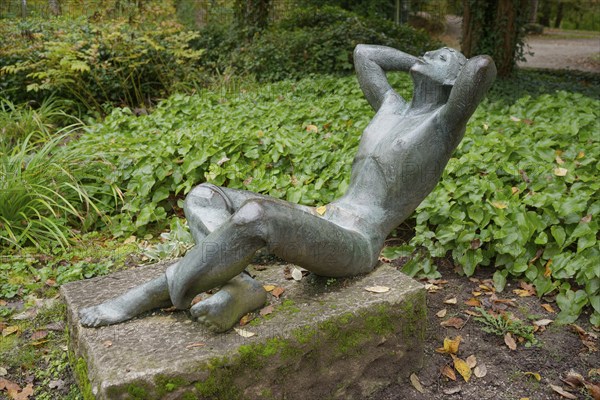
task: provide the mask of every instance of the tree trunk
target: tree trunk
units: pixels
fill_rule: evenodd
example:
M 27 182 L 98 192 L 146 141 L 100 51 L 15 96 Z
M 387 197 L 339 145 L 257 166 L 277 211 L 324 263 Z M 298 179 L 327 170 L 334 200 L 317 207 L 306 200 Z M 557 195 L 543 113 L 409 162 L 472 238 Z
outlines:
M 27 1 L 25 0 L 21 0 L 21 16 L 22 18 L 26 18 L 27 16 Z
M 49 3 L 50 12 L 55 16 L 61 15 L 61 8 L 59 0 L 49 0 L 48 5 Z
M 552 9 L 550 0 L 542 0 L 541 8 L 540 23 L 542 25 L 546 27 L 550 26 L 551 13 Z
M 400 16 L 399 20 L 400 24 L 404 25 L 408 23 L 410 10 L 410 1 L 408 0 L 401 0 L 400 3 L 400 8 L 401 8 L 400 12 Z
M 561 23 L 563 18 L 564 12 L 564 4 L 563 2 L 559 2 L 557 8 L 557 14 L 554 26 L 556 28 L 560 28 Z
M 529 22 L 532 23 L 536 23 L 537 21 L 537 13 L 539 2 L 539 0 L 530 0 L 529 18 Z
M 525 0 L 500 0 L 492 2 L 473 0 L 464 0 L 461 50 L 466 57 L 470 57 L 480 54 L 487 54 L 493 57 L 496 64 L 499 76 L 508 76 L 512 73 L 521 45 L 521 28 L 527 20 L 529 1 Z
M 268 26 L 270 14 L 273 2 L 272 0 L 236 0 L 235 5 L 235 11 L 237 23 L 241 26 L 249 28 L 250 31 L 259 31 L 264 29 Z

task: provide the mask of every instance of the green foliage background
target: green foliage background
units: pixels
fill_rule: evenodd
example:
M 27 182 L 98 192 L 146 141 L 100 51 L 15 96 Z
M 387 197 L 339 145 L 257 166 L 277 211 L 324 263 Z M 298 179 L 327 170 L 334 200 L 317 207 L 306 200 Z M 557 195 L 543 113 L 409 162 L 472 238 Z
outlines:
M 557 288 L 562 321 L 572 321 L 588 303 L 594 308 L 593 323 L 600 323 L 600 272 L 597 267 L 600 254 L 597 241 L 600 185 L 596 178 L 600 157 L 597 134 L 599 130 L 600 101 L 580 94 L 561 91 L 532 98 L 527 96 L 508 106 L 504 101 L 484 102 L 470 121 L 465 139 L 448 165 L 441 182 L 415 213 L 416 226 L 410 249 L 425 248 L 430 257 L 452 257 L 467 275 L 473 274 L 477 265 L 499 268 L 495 275 L 496 285 L 502 289 L 507 276 L 524 276 L 535 284 L 540 296 Z M 82 151 L 100 150 L 109 154 L 116 167 L 109 179 L 123 189 L 125 197 L 123 212 L 113 218 L 113 233 L 124 234 L 167 221 L 167 216 L 177 214 L 181 198 L 195 185 L 205 181 L 267 194 L 290 201 L 313 205 L 326 203 L 343 193 L 348 184 L 350 166 L 361 133 L 372 115 L 353 78 L 315 77 L 295 82 L 286 81 L 263 86 L 261 91 L 229 94 L 206 92 L 193 96 L 175 95 L 160 104 L 150 116 L 135 117 L 129 109 L 116 109 L 105 121 L 87 128 L 88 132 L 75 145 Z M 411 262 L 404 267 L 407 273 L 437 276 L 435 262 Z M 405 96 L 411 91 L 407 76 L 398 75 L 392 80 Z M 386 255 L 393 258 L 395 249 L 388 249 Z

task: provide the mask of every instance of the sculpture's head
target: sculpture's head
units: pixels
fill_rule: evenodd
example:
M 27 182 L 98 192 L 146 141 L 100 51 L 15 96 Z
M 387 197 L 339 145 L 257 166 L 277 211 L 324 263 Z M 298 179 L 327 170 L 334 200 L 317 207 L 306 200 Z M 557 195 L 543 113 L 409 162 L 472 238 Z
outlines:
M 465 64 L 467 60 L 459 51 L 445 47 L 434 51 L 426 52 L 423 57 L 419 58 L 419 62 L 414 65 L 411 69 L 412 74 L 416 73 L 425 76 L 442 85 L 453 86 L 462 68 Z

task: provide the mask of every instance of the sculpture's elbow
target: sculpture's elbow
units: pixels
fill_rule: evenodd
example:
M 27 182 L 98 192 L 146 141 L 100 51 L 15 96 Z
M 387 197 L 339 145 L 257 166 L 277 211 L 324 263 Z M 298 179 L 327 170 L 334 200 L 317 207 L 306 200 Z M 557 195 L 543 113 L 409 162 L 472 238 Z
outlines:
M 495 64 L 493 60 L 490 56 L 486 55 L 476 56 L 475 60 L 475 68 L 483 72 L 488 78 L 493 80 L 496 76 L 497 70 Z
M 361 60 L 368 58 L 367 55 L 368 50 L 367 49 L 367 45 L 362 44 L 358 44 L 355 48 L 353 54 L 354 61 L 355 63 Z

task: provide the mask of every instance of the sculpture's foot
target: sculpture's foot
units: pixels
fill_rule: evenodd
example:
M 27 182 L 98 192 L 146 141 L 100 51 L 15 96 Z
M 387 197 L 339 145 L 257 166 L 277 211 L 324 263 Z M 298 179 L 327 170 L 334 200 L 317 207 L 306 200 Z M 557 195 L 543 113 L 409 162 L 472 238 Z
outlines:
M 267 294 L 262 285 L 246 274 L 240 274 L 234 278 L 221 288 L 221 290 L 209 298 L 194 305 L 190 310 L 193 318 L 205 325 L 211 330 L 215 332 L 223 332 L 228 330 L 234 326 L 240 319 L 244 315 L 264 305 L 267 299 Z
M 166 277 L 164 275 L 160 277 L 132 289 L 120 296 L 95 306 L 85 308 L 79 311 L 80 322 L 83 326 L 90 327 L 96 327 L 114 324 L 128 320 L 139 314 L 152 309 L 162 307 L 166 307 L 170 305 L 169 296 Z
M 83 326 L 90 327 L 96 327 L 110 325 L 125 321 L 132 318 L 137 314 L 118 303 L 114 301 L 109 301 L 100 305 L 84 308 L 79 313 L 80 321 Z

